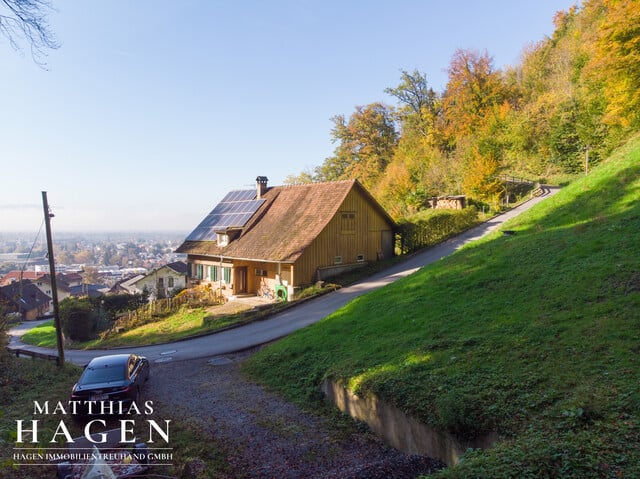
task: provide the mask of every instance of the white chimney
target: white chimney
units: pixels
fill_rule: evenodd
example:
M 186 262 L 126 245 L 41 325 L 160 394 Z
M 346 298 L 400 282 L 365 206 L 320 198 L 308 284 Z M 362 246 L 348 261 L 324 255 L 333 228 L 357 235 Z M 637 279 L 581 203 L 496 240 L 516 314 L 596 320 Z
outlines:
M 267 190 L 268 177 L 264 176 L 259 176 L 256 178 L 257 192 L 257 199 L 261 199 L 264 194 Z

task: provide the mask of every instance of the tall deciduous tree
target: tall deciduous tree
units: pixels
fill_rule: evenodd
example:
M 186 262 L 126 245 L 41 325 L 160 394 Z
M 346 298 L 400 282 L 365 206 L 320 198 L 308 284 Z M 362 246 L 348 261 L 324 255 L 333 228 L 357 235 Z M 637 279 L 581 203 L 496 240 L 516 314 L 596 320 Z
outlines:
M 492 58 L 485 52 L 481 54 L 476 51 L 458 49 L 454 54 L 448 72 L 448 81 L 443 100 L 444 113 L 446 117 L 446 129 L 451 142 L 455 144 L 455 139 L 473 133 L 482 120 L 485 114 L 493 105 L 502 103 L 505 98 L 505 90 L 501 81 L 500 73 L 494 70 Z
M 624 128 L 640 128 L 640 5 L 635 0 L 592 0 L 585 3 L 584 16 L 593 15 L 597 22 L 595 31 L 596 37 L 594 48 L 588 58 L 587 72 L 602 83 L 602 89 L 607 100 L 606 114 L 603 119 L 607 124 Z
M 358 106 L 347 122 L 343 114 L 333 117 L 332 141 L 338 144 L 332 157 L 328 158 L 316 171 L 316 178 L 323 181 L 343 179 L 359 179 L 367 188 L 371 189 L 390 161 L 397 143 L 398 135 L 395 128 L 392 109 L 381 103 L 375 103 L 364 106 Z

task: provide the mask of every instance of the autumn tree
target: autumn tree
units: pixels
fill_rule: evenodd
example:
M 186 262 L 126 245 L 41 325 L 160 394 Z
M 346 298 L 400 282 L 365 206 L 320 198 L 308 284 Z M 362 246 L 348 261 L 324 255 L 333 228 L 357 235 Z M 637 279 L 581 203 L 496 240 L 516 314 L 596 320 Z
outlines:
M 583 4 L 555 14 L 553 34 L 525 48 L 520 65 L 497 71 L 489 54 L 457 49 L 451 59 L 445 92 L 437 93 L 428 85 L 426 74 L 402 70 L 399 84 L 384 91 L 398 102 L 394 108 L 377 103 L 357 108 L 352 117 L 335 116 L 332 138 L 337 144 L 334 155 L 311 173 L 291 178 L 294 182 L 359 178 L 394 217 L 400 218 L 424 207 L 429 196 L 464 193 L 475 199 L 497 204 L 502 191 L 497 176 L 503 172 L 534 179 L 550 178 L 557 174 L 582 172 L 587 154 L 591 164 L 604 157 L 640 125 L 640 9 L 638 0 L 584 0 Z
M 369 190 L 373 187 L 391 159 L 398 137 L 395 127 L 392 110 L 387 106 L 381 103 L 374 103 L 364 106 L 358 106 L 348 120 L 342 115 L 336 115 L 332 119 L 334 126 L 331 132 L 332 140 L 337 146 L 332 157 L 326 159 L 324 163 L 316 169 L 316 180 L 327 181 L 346 179 L 359 179 Z
M 443 99 L 443 105 L 446 127 L 446 132 L 451 146 L 455 145 L 456 139 L 473 133 L 481 122 L 486 113 L 493 105 L 502 103 L 505 99 L 505 93 L 499 72 L 494 69 L 492 58 L 485 52 L 481 54 L 476 51 L 459 49 L 454 54 L 448 72 L 448 81 Z
M 22 44 L 26 43 L 30 50 L 33 60 L 41 66 L 46 65 L 44 61 L 49 49 L 57 49 L 59 45 L 48 23 L 47 13 L 53 9 L 51 3 L 47 0 L 0 0 L 0 33 L 6 38 L 13 49 L 22 53 Z
M 289 175 L 283 180 L 284 184 L 292 185 L 299 184 L 306 184 L 311 183 L 315 181 L 315 174 L 311 169 L 306 169 L 306 170 L 297 175 L 291 174 Z
M 637 129 L 640 125 L 640 5 L 635 0 L 590 0 L 584 4 L 584 17 L 593 16 L 595 38 L 593 48 L 587 60 L 586 71 L 596 81 L 600 82 L 607 102 L 603 121 L 607 124 L 625 129 Z
M 399 101 L 399 106 L 396 110 L 396 114 L 401 126 L 403 136 L 412 132 L 425 137 L 433 137 L 435 130 L 435 125 L 441 109 L 440 101 L 437 94 L 428 84 L 426 75 L 416 70 L 411 73 L 401 69 L 401 82 L 396 88 L 385 88 L 385 92 Z

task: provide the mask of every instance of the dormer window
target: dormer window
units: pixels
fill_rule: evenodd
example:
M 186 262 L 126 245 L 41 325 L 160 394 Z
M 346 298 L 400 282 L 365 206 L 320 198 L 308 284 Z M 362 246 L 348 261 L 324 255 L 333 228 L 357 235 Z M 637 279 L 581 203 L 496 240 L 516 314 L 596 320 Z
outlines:
M 217 242 L 218 246 L 227 246 L 229 242 L 229 237 L 227 234 L 223 233 L 217 233 Z

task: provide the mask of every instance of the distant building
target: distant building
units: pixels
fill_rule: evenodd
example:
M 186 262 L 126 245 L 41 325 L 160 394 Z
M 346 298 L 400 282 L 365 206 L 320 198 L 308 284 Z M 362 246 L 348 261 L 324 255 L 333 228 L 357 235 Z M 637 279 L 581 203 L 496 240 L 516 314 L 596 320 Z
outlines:
M 34 320 L 45 316 L 49 311 L 51 302 L 51 298 L 45 294 L 34 284 L 28 281 L 16 282 L 0 287 L 0 304 L 6 308 L 6 312 L 19 314 L 23 320 Z
M 32 281 L 42 277 L 48 274 L 44 272 L 26 271 L 13 270 L 7 273 L 0 278 L 0 286 L 4 286 L 24 280 Z
M 49 274 L 44 272 L 24 271 L 12 271 L 4 275 L 0 281 L 0 286 L 4 286 L 12 284 L 19 284 L 21 277 L 24 284 L 31 283 L 38 287 L 42 292 L 50 298 L 53 298 L 51 278 Z M 70 287 L 66 280 L 66 276 L 59 272 L 56 276 L 57 296 L 59 302 L 66 298 L 70 295 Z M 48 312 L 53 313 L 53 304 L 51 303 L 50 308 Z
M 144 275 L 139 275 L 126 281 L 120 283 L 116 289 L 125 290 L 133 294 L 137 293 L 148 292 L 151 298 L 162 298 L 169 297 L 175 292 L 185 288 L 187 280 L 187 264 L 182 261 L 176 261 L 155 269 Z
M 70 287 L 70 295 L 74 297 L 88 297 L 93 298 L 105 295 L 109 290 L 109 288 L 102 284 L 92 284 L 85 283 Z

